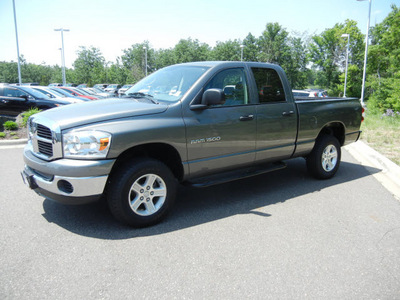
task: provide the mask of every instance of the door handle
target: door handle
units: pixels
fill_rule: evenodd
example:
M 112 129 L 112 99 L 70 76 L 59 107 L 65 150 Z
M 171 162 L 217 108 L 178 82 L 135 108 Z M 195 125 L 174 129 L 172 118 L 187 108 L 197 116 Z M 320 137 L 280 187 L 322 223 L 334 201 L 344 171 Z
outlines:
M 254 119 L 254 115 L 249 115 L 247 116 L 242 116 L 240 117 L 240 121 L 249 121 Z
M 294 114 L 294 111 L 289 111 L 288 112 L 284 112 L 283 111 L 282 116 L 290 116 Z

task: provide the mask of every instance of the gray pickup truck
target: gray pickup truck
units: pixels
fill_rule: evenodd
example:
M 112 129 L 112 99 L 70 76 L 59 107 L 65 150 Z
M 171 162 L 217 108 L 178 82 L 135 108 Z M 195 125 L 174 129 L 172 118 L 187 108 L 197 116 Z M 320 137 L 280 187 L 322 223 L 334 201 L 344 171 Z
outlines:
M 340 98 L 307 98 L 294 100 L 291 89 L 284 72 L 279 66 L 264 63 L 234 62 L 197 62 L 166 67 L 146 77 L 128 90 L 125 97 L 75 104 L 42 112 L 31 117 L 28 123 L 29 140 L 24 150 L 25 167 L 22 173 L 25 183 L 41 196 L 66 204 L 81 204 L 105 198 L 113 215 L 121 222 L 136 227 L 152 225 L 163 219 L 173 204 L 178 183 L 201 187 L 238 179 L 267 172 L 285 167 L 283 160 L 304 156 L 308 170 L 313 177 L 324 179 L 332 177 L 338 170 L 341 157 L 341 146 L 354 142 L 359 138 L 362 119 L 362 108 L 358 99 Z

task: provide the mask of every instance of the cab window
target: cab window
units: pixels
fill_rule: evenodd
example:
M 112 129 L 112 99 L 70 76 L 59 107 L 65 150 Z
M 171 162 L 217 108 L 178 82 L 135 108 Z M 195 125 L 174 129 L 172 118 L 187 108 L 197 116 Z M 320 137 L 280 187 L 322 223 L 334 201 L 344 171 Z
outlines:
M 252 68 L 257 87 L 258 95 L 259 99 L 259 103 L 285 102 L 286 98 L 281 80 L 278 74 L 275 69 L 261 68 Z
M 22 97 L 23 95 L 27 95 L 26 93 L 15 88 L 11 88 L 7 87 L 8 88 L 4 88 L 4 94 L 2 95 L 9 97 Z
M 222 71 L 213 77 L 209 83 L 205 86 L 205 90 L 213 88 L 217 88 L 223 90 L 225 97 L 225 102 L 221 105 L 226 106 L 244 105 L 249 103 L 248 92 L 248 87 L 246 78 L 244 70 L 241 68 L 235 68 L 233 69 L 229 69 Z

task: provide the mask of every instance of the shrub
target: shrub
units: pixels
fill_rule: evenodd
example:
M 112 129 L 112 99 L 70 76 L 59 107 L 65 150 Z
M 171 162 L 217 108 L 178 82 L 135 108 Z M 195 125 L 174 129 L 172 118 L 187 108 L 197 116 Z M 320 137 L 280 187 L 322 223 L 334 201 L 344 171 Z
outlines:
M 26 127 L 29 117 L 35 114 L 40 112 L 41 110 L 37 108 L 33 108 L 27 111 L 22 113 L 22 126 L 25 127 Z
M 6 135 L 4 132 L 0 132 L 0 138 L 4 138 Z
M 17 130 L 18 128 L 18 126 L 16 122 L 12 121 L 6 121 L 3 125 L 4 129 L 9 130 Z

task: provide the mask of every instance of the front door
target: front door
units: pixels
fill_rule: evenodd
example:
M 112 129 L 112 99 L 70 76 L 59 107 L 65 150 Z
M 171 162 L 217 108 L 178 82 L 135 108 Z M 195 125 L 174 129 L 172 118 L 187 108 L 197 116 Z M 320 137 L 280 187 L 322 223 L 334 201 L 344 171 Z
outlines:
M 256 126 L 256 109 L 255 105 L 250 103 L 249 95 L 248 82 L 244 69 L 240 68 L 233 68 L 224 70 L 215 75 L 204 88 L 204 90 L 215 88 L 222 89 L 225 94 L 225 102 L 221 105 L 215 105 L 201 111 L 190 111 L 188 116 L 184 116 L 187 130 L 187 139 L 188 161 L 191 176 L 200 176 L 209 174 L 251 164 L 254 162 L 255 156 Z

